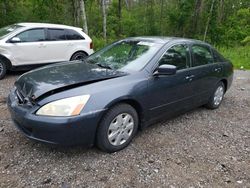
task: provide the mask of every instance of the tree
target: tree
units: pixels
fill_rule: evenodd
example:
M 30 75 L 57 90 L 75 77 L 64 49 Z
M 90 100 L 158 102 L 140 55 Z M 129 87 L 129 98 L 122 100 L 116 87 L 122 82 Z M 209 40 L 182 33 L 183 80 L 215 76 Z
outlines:
M 207 33 L 210 21 L 212 14 L 213 9 L 215 1 L 216 0 L 212 0 L 212 1 L 209 13 L 207 20 L 206 27 L 205 29 L 203 41 L 205 41 L 207 36 Z
M 103 37 L 106 42 L 107 40 L 107 21 L 106 6 L 106 0 L 101 0 L 102 15 L 103 17 Z
M 80 6 L 80 15 L 83 21 L 83 28 L 85 33 L 88 34 L 88 27 L 86 13 L 85 9 L 85 5 L 84 0 L 80 0 L 80 4 L 79 2 Z

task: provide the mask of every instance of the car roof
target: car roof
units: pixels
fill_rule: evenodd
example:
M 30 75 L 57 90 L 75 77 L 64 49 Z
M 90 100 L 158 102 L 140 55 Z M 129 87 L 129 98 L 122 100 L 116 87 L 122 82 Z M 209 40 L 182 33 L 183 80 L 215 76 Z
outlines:
M 206 45 L 210 46 L 211 45 L 207 43 L 199 40 L 186 38 L 176 37 L 172 37 L 156 36 L 140 36 L 136 37 L 130 37 L 124 40 L 140 40 L 152 42 L 157 43 L 165 44 L 169 42 L 184 42 L 200 44 Z
M 16 24 L 21 26 L 28 27 L 32 27 L 30 28 L 40 27 L 51 28 L 49 27 L 58 28 L 64 28 L 73 29 L 77 29 L 77 30 L 81 29 L 81 28 L 70 26 L 58 24 L 44 23 L 36 23 L 28 22 L 24 22 L 22 23 L 18 23 Z

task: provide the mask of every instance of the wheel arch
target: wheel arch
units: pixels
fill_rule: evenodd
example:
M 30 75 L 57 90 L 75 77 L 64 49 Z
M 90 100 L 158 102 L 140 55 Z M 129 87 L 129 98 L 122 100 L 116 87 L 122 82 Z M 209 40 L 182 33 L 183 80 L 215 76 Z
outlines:
M 71 55 L 70 60 L 70 62 L 72 58 L 76 53 L 80 52 L 84 52 L 83 53 L 87 55 L 85 56 L 89 56 L 89 55 L 86 51 L 82 50 L 78 50 L 76 51 Z
M 224 84 L 225 88 L 225 93 L 227 91 L 228 87 L 228 81 L 226 79 L 223 79 L 220 81 Z
M 0 60 L 3 60 L 5 63 L 8 71 L 9 70 L 12 68 L 12 64 L 10 60 L 6 57 L 4 55 L 0 54 Z
M 105 113 L 103 114 L 98 123 L 98 127 L 99 126 L 100 122 L 105 115 L 108 110 L 115 106 L 119 104 L 127 104 L 133 107 L 136 111 L 138 115 L 138 128 L 141 129 L 143 128 L 144 113 L 142 105 L 135 99 L 130 98 L 126 97 L 122 97 L 124 98 L 120 98 L 115 100 L 111 102 L 107 105 L 106 105 L 105 109 L 107 109 Z

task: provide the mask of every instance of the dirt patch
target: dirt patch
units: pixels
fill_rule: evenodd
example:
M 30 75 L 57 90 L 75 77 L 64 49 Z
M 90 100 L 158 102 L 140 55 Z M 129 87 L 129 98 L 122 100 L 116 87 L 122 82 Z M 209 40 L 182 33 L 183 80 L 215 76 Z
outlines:
M 208 110 L 204 108 L 199 108 L 176 118 L 154 125 L 139 133 L 133 141 L 131 145 L 124 150 L 116 153 L 110 154 L 103 153 L 94 148 L 84 149 L 80 147 L 70 148 L 58 148 L 31 141 L 24 137 L 12 124 L 5 102 L 8 93 L 18 75 L 11 75 L 0 81 L 0 111 L 0 187 L 122 187 L 242 187 L 250 187 L 250 92 L 250 71 L 235 71 L 234 84 L 227 94 L 220 108 L 216 110 Z

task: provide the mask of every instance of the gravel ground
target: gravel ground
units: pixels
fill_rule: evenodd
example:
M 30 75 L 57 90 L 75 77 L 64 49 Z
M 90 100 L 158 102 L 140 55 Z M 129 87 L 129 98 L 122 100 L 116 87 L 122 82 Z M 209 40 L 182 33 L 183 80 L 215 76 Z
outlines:
M 10 75 L 5 79 L 0 81 L 0 187 L 118 187 L 239 187 L 250 187 L 250 71 L 235 71 L 234 84 L 226 95 L 220 108 L 212 111 L 201 107 L 178 117 L 150 127 L 139 133 L 130 146 L 122 151 L 111 154 L 106 154 L 94 148 L 84 149 L 80 147 L 68 148 L 58 148 L 31 141 L 26 138 L 13 126 L 4 100 L 18 75 L 14 74 Z

